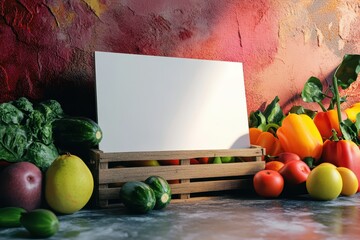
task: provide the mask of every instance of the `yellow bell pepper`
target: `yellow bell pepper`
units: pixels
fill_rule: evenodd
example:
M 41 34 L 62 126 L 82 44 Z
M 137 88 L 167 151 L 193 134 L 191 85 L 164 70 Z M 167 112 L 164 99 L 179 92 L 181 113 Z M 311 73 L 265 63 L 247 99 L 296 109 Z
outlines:
M 313 120 L 309 116 L 305 114 L 299 114 L 289 113 L 284 119 L 280 128 L 278 128 L 276 133 L 278 137 L 282 147 L 284 151 L 289 152 L 295 153 L 299 155 L 302 160 L 307 157 L 311 157 L 315 159 L 319 159 L 321 157 L 323 145 L 323 140 L 321 135 Z
M 356 120 L 356 117 L 359 112 L 360 114 L 360 103 L 356 103 L 354 104 L 350 107 L 344 110 L 348 118 L 349 119 L 353 122 L 357 121 Z

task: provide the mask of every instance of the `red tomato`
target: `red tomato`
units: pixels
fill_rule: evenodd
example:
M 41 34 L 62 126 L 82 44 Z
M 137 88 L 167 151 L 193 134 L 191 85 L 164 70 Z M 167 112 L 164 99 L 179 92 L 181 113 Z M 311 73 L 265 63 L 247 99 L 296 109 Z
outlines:
M 288 162 L 295 160 L 301 160 L 300 156 L 294 153 L 290 152 L 283 152 L 279 154 L 276 160 L 284 163 L 285 165 Z
M 209 157 L 203 157 L 201 158 L 197 158 L 198 162 L 201 164 L 208 164 L 209 160 Z
M 310 172 L 311 171 L 309 167 L 305 162 L 301 161 L 290 161 L 285 164 L 279 171 L 279 172 L 283 177 L 286 185 L 289 186 L 293 186 L 298 185 L 305 182 Z
M 163 165 L 178 165 L 180 164 L 180 160 L 178 159 L 175 159 L 171 160 L 159 160 L 160 164 Z
M 197 159 L 193 158 L 190 159 L 190 164 L 199 164 L 199 161 Z
M 282 162 L 274 160 L 274 161 L 267 162 L 265 165 L 265 170 L 272 170 L 279 171 L 285 164 Z
M 282 192 L 284 187 L 284 180 L 280 173 L 276 171 L 272 170 L 262 170 L 258 172 L 254 175 L 253 181 L 253 185 L 256 193 L 260 196 L 267 198 L 275 198 L 279 196 Z

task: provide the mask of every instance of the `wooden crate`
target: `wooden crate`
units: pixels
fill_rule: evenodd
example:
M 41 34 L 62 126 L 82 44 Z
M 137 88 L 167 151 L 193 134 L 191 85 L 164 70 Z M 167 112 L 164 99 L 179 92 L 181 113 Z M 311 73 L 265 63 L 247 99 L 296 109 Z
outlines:
M 174 180 L 179 180 L 179 183 L 170 184 L 172 190 L 173 198 L 172 202 L 189 200 L 197 197 L 206 196 L 210 193 L 219 192 L 230 190 L 248 189 L 252 189 L 252 176 L 258 171 L 264 169 L 265 163 L 262 159 L 265 154 L 265 150 L 257 146 L 252 146 L 246 149 L 222 150 L 179 151 L 143 152 L 113 153 L 103 153 L 102 151 L 93 149 L 90 152 L 90 163 L 89 165 L 94 177 L 95 185 L 93 197 L 93 206 L 103 208 L 120 206 L 119 195 L 121 184 L 130 181 L 144 181 L 148 176 L 157 175 L 162 177 L 169 181 Z M 149 160 L 167 160 L 170 159 L 180 159 L 180 165 L 129 167 L 118 167 L 123 165 L 127 162 Z M 217 156 L 234 156 L 238 161 L 233 163 L 215 164 L 190 164 L 190 158 L 209 157 L 214 157 Z

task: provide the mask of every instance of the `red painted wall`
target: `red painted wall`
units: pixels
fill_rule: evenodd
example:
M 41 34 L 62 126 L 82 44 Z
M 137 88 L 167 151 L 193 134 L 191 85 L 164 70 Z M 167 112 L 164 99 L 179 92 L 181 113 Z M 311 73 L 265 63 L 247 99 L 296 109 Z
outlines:
M 358 0 L 343 0 L 317 1 L 301 0 L 297 1 L 259 0 L 255 1 L 241 0 L 209 0 L 205 1 L 185 0 L 124 0 L 120 1 L 100 0 L 65 1 L 55 0 L 50 1 L 38 0 L 0 0 L 0 103 L 24 96 L 36 100 L 51 98 L 59 100 L 69 114 L 94 116 L 95 106 L 94 90 L 95 79 L 93 54 L 95 50 L 128 53 L 233 61 L 243 61 L 247 96 L 248 111 L 255 110 L 270 102 L 277 94 L 280 98 L 280 103 L 285 110 L 295 104 L 302 103 L 298 97 L 304 83 L 311 76 L 315 76 L 325 81 L 330 79 L 332 73 L 346 53 L 360 53 L 360 6 Z M 347 91 L 349 104 L 360 99 L 357 83 Z

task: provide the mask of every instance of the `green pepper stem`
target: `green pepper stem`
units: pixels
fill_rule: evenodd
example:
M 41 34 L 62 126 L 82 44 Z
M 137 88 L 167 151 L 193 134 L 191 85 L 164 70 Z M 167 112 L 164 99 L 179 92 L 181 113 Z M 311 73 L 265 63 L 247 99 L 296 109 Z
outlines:
M 338 88 L 337 78 L 334 75 L 333 80 L 334 92 L 335 94 L 336 104 L 338 116 L 339 125 L 340 125 L 342 121 L 342 117 L 340 103 L 339 89 Z M 341 127 L 340 130 L 341 132 Z
M 266 125 L 263 130 L 264 132 L 269 131 L 270 128 L 273 128 L 277 130 L 280 126 L 278 124 L 274 123 L 270 123 Z
M 322 103 L 322 102 L 319 101 L 317 102 L 321 108 L 323 112 L 326 112 L 327 111 L 325 107 Z
M 339 139 L 337 135 L 337 133 L 335 129 L 332 129 L 332 135 L 331 140 L 334 141 L 339 141 Z

